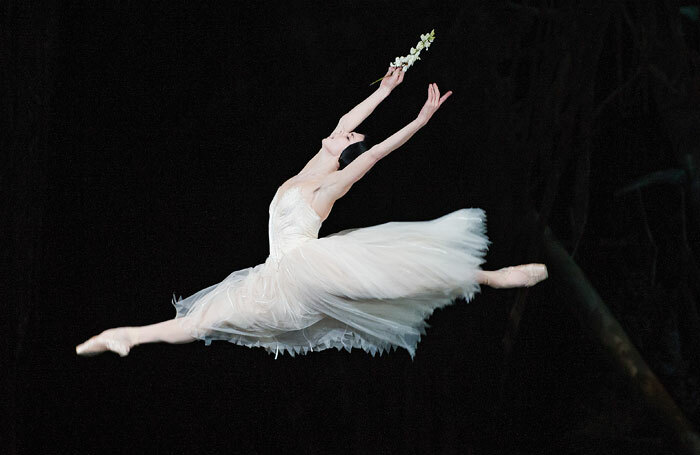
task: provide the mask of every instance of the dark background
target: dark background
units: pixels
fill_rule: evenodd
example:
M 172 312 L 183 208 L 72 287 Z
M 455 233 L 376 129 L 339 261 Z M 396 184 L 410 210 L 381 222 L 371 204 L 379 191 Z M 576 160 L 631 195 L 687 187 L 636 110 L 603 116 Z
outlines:
M 383 160 L 337 204 L 318 235 L 395 220 L 428 220 L 466 206 L 486 209 L 491 246 L 485 269 L 545 260 L 526 215 L 537 212 L 578 264 L 690 422 L 700 425 L 698 383 L 697 266 L 700 186 L 697 173 L 700 89 L 697 10 L 669 1 L 398 2 L 168 2 L 6 2 L 0 7 L 2 55 L 3 168 L 1 172 L 4 282 L 6 288 L 2 376 L 4 394 L 0 444 L 4 453 L 474 453 L 673 453 L 673 435 L 572 311 L 572 297 L 559 284 L 561 271 L 550 267 L 550 279 L 528 290 L 484 288 L 474 301 L 437 310 L 412 362 L 406 350 L 381 356 L 332 350 L 291 358 L 222 342 L 138 345 L 125 359 L 109 353 L 86 359 L 75 354 L 75 345 L 110 327 L 151 324 L 174 317 L 172 294 L 187 296 L 224 278 L 231 272 L 264 262 L 268 254 L 268 206 L 278 186 L 303 168 L 344 113 L 371 94 L 390 63 L 435 28 L 436 40 L 407 73 L 404 81 L 357 130 L 383 140 L 415 118 L 425 101 L 429 82 L 454 92 L 425 128 Z M 651 185 L 615 196 L 615 191 L 638 180 Z M 524 308 L 519 322 L 509 315 L 518 300 Z M 501 340 L 515 326 L 512 350 Z

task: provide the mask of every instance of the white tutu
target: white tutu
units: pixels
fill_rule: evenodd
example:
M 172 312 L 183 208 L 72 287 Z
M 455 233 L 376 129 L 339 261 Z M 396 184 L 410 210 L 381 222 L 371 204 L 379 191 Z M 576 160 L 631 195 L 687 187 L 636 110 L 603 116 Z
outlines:
M 491 243 L 486 236 L 486 216 L 481 208 L 464 208 L 429 221 L 394 221 L 368 227 L 349 229 L 321 238 L 317 237 L 321 219 L 302 196 L 298 187 L 292 187 L 280 197 L 276 194 L 270 206 L 270 255 L 263 264 L 233 272 L 222 281 L 183 299 L 173 299 L 177 317 L 193 337 L 204 340 L 207 345 L 213 340 L 223 340 L 250 347 L 262 347 L 271 353 L 305 353 L 331 348 L 344 349 L 360 348 L 372 354 L 402 347 L 414 358 L 417 346 L 428 325 L 426 321 L 436 308 L 447 306 L 460 297 L 469 302 L 480 289 L 475 276 Z

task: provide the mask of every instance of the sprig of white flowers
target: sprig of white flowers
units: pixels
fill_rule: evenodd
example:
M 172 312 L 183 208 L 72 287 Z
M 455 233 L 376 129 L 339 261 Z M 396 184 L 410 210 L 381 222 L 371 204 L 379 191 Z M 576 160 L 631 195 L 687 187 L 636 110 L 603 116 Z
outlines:
M 412 66 L 416 61 L 420 59 L 419 55 L 422 50 L 427 50 L 435 38 L 434 28 L 430 33 L 424 34 L 421 35 L 421 39 L 415 47 L 411 47 L 410 52 L 407 56 L 397 57 L 394 61 L 390 63 L 390 67 L 402 67 L 402 71 L 406 72 L 408 68 Z M 370 86 L 377 82 L 381 81 L 385 76 L 371 83 Z

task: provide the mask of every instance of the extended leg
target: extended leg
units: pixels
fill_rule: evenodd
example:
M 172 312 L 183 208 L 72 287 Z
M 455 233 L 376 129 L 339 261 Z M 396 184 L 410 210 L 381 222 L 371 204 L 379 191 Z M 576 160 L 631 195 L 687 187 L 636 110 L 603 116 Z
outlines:
M 192 337 L 187 330 L 182 327 L 181 324 L 186 324 L 186 318 L 168 320 L 155 324 L 139 327 L 132 327 L 135 344 L 141 344 L 159 342 L 164 342 L 174 344 L 188 343 L 196 340 L 196 338 Z
M 132 347 L 141 344 L 159 342 L 164 342 L 174 344 L 187 343 L 197 340 L 186 331 L 187 318 L 180 318 L 140 327 L 122 327 L 106 330 L 100 334 L 93 337 L 75 348 L 77 354 L 89 356 L 110 350 L 123 357 L 127 355 Z
M 479 271 L 477 274 L 477 282 L 495 288 L 503 288 L 530 287 L 548 277 L 548 272 L 545 265 L 532 263 L 515 266 L 510 266 L 494 271 Z

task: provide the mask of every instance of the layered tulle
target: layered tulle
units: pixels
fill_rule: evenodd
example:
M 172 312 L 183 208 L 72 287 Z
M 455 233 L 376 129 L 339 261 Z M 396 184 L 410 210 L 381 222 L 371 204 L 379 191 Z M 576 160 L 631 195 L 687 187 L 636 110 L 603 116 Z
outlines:
M 426 321 L 436 309 L 449 305 L 459 298 L 469 302 L 480 289 L 476 276 L 490 244 L 486 234 L 486 216 L 481 208 L 464 208 L 428 221 L 395 221 L 373 226 L 346 230 L 324 237 L 292 242 L 276 236 L 285 229 L 271 223 L 271 240 L 283 254 L 271 254 L 263 264 L 234 272 L 220 282 L 183 299 L 173 299 L 177 317 L 192 335 L 208 344 L 213 340 L 223 340 L 249 347 L 261 347 L 276 355 L 286 352 L 292 355 L 331 348 L 344 349 L 360 348 L 373 355 L 401 347 L 414 358 L 419 341 L 429 326 Z M 302 223 L 318 221 L 316 232 L 321 222 L 308 206 L 286 211 L 285 215 Z M 299 206 L 301 198 L 289 196 L 285 201 L 287 205 Z M 271 217 L 279 209 L 271 204 Z

